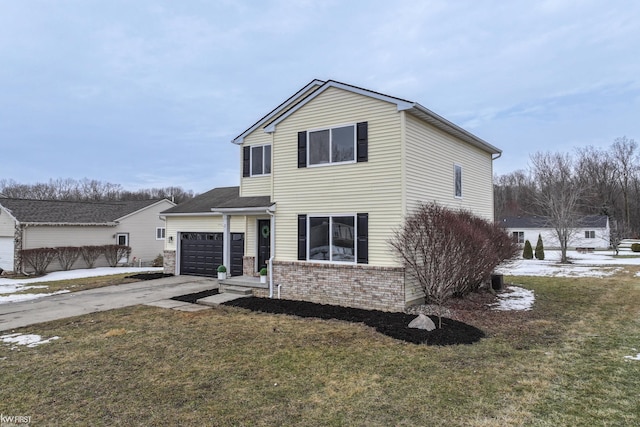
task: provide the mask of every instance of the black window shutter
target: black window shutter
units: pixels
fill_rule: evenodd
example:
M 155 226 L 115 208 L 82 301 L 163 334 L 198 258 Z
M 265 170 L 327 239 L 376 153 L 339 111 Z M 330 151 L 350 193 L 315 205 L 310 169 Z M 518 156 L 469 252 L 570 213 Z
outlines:
M 250 176 L 250 151 L 251 147 L 247 146 L 243 148 L 243 177 L 247 177 Z
M 307 215 L 298 215 L 298 260 L 306 260 L 307 258 Z
M 357 162 L 368 162 L 368 122 L 361 122 L 357 124 Z
M 368 264 L 368 213 L 357 213 L 357 240 L 358 244 L 357 249 L 357 264 Z
M 307 165 L 307 131 L 302 131 L 298 133 L 298 168 L 305 168 Z

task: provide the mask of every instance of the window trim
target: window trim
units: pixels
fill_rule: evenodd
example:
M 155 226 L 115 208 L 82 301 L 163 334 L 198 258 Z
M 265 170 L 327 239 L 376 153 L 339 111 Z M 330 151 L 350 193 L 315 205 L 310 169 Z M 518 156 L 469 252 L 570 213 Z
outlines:
M 166 238 L 166 227 L 156 227 L 156 240 L 165 240 Z M 161 237 L 158 237 L 159 233 L 160 230 L 161 232 Z
M 358 213 L 337 213 L 333 214 L 317 213 L 306 214 L 306 261 L 327 264 L 354 265 L 358 265 Z M 354 222 L 354 232 L 353 261 L 335 261 L 331 259 L 325 260 L 314 259 L 310 258 L 311 228 L 311 218 L 323 218 L 328 217 L 330 221 L 329 230 L 329 247 L 331 247 L 333 242 L 333 217 L 352 217 Z M 330 258 L 334 257 L 330 251 Z
M 264 173 L 265 167 L 265 151 L 264 147 L 270 147 L 270 151 L 269 156 L 271 161 L 272 149 L 272 144 L 266 143 L 268 144 L 258 144 L 249 146 L 249 177 L 258 177 L 267 176 L 271 175 L 271 169 L 269 173 Z M 253 159 L 254 158 L 253 149 L 258 147 L 262 147 L 262 169 L 263 173 L 259 174 L 253 174 Z M 272 160 L 270 163 L 272 170 Z
M 358 134 L 357 123 L 345 123 L 347 124 L 334 125 L 334 126 L 310 129 L 306 130 L 306 166 L 311 168 L 358 163 L 358 148 L 357 144 L 358 140 Z M 353 159 L 351 160 L 336 162 L 332 162 L 332 145 L 333 129 L 346 128 L 350 126 L 353 130 Z M 310 164 L 311 151 L 310 144 L 310 139 L 311 133 L 329 130 L 329 161 L 325 163 Z
M 463 169 L 462 165 L 455 163 L 454 164 L 454 197 L 457 199 L 462 199 L 464 194 L 463 189 Z M 458 195 L 458 174 L 459 176 L 459 180 L 460 184 L 459 187 L 460 191 Z

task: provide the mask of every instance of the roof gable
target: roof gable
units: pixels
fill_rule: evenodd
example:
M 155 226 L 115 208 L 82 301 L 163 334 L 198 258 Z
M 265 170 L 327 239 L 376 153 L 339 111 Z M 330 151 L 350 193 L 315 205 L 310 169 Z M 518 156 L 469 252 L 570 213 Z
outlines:
M 330 88 L 336 88 L 391 103 L 396 105 L 398 111 L 405 111 L 428 124 L 437 128 L 488 153 L 495 154 L 501 154 L 501 150 L 419 104 L 415 102 L 366 89 L 332 80 L 325 81 L 315 80 L 308 85 L 271 112 L 265 116 L 232 141 L 238 144 L 243 142 L 245 136 L 262 126 L 267 133 L 275 132 L 276 128 L 280 123 Z M 307 92 L 309 88 L 315 85 L 319 86 L 312 93 Z
M 12 215 L 18 222 L 32 224 L 68 224 L 99 225 L 112 224 L 124 217 L 151 206 L 160 202 L 162 200 L 110 201 L 98 202 L 76 201 L 41 200 L 4 198 L 0 200 L 0 205 Z

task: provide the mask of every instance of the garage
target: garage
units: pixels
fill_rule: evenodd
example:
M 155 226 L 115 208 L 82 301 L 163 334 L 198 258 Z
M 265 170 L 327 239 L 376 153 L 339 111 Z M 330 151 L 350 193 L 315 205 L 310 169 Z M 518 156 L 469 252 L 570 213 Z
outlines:
M 185 233 L 180 233 L 180 274 L 213 277 L 217 276 L 217 267 L 223 263 L 223 233 L 199 232 L 187 232 Z M 233 276 L 238 276 L 242 275 L 242 260 L 244 253 L 244 233 L 231 233 L 230 258 L 232 262 L 228 272 Z
M 8 271 L 13 271 L 14 267 L 14 237 L 0 237 L 0 269 Z

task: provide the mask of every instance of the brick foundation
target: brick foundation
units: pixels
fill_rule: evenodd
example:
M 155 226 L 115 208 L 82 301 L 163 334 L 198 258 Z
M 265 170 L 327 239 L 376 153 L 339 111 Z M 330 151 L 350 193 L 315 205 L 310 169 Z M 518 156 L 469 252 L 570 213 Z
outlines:
M 172 250 L 165 250 L 163 256 L 163 272 L 166 274 L 176 274 L 176 251 Z
M 400 267 L 377 267 L 365 265 L 348 265 L 326 264 L 303 262 L 288 262 L 274 261 L 274 286 L 280 285 L 281 298 L 367 309 L 374 309 L 386 311 L 403 311 L 405 307 L 405 280 L 404 269 Z M 256 289 L 254 293 L 258 296 L 268 296 L 268 290 Z M 276 286 L 274 293 L 278 292 Z

